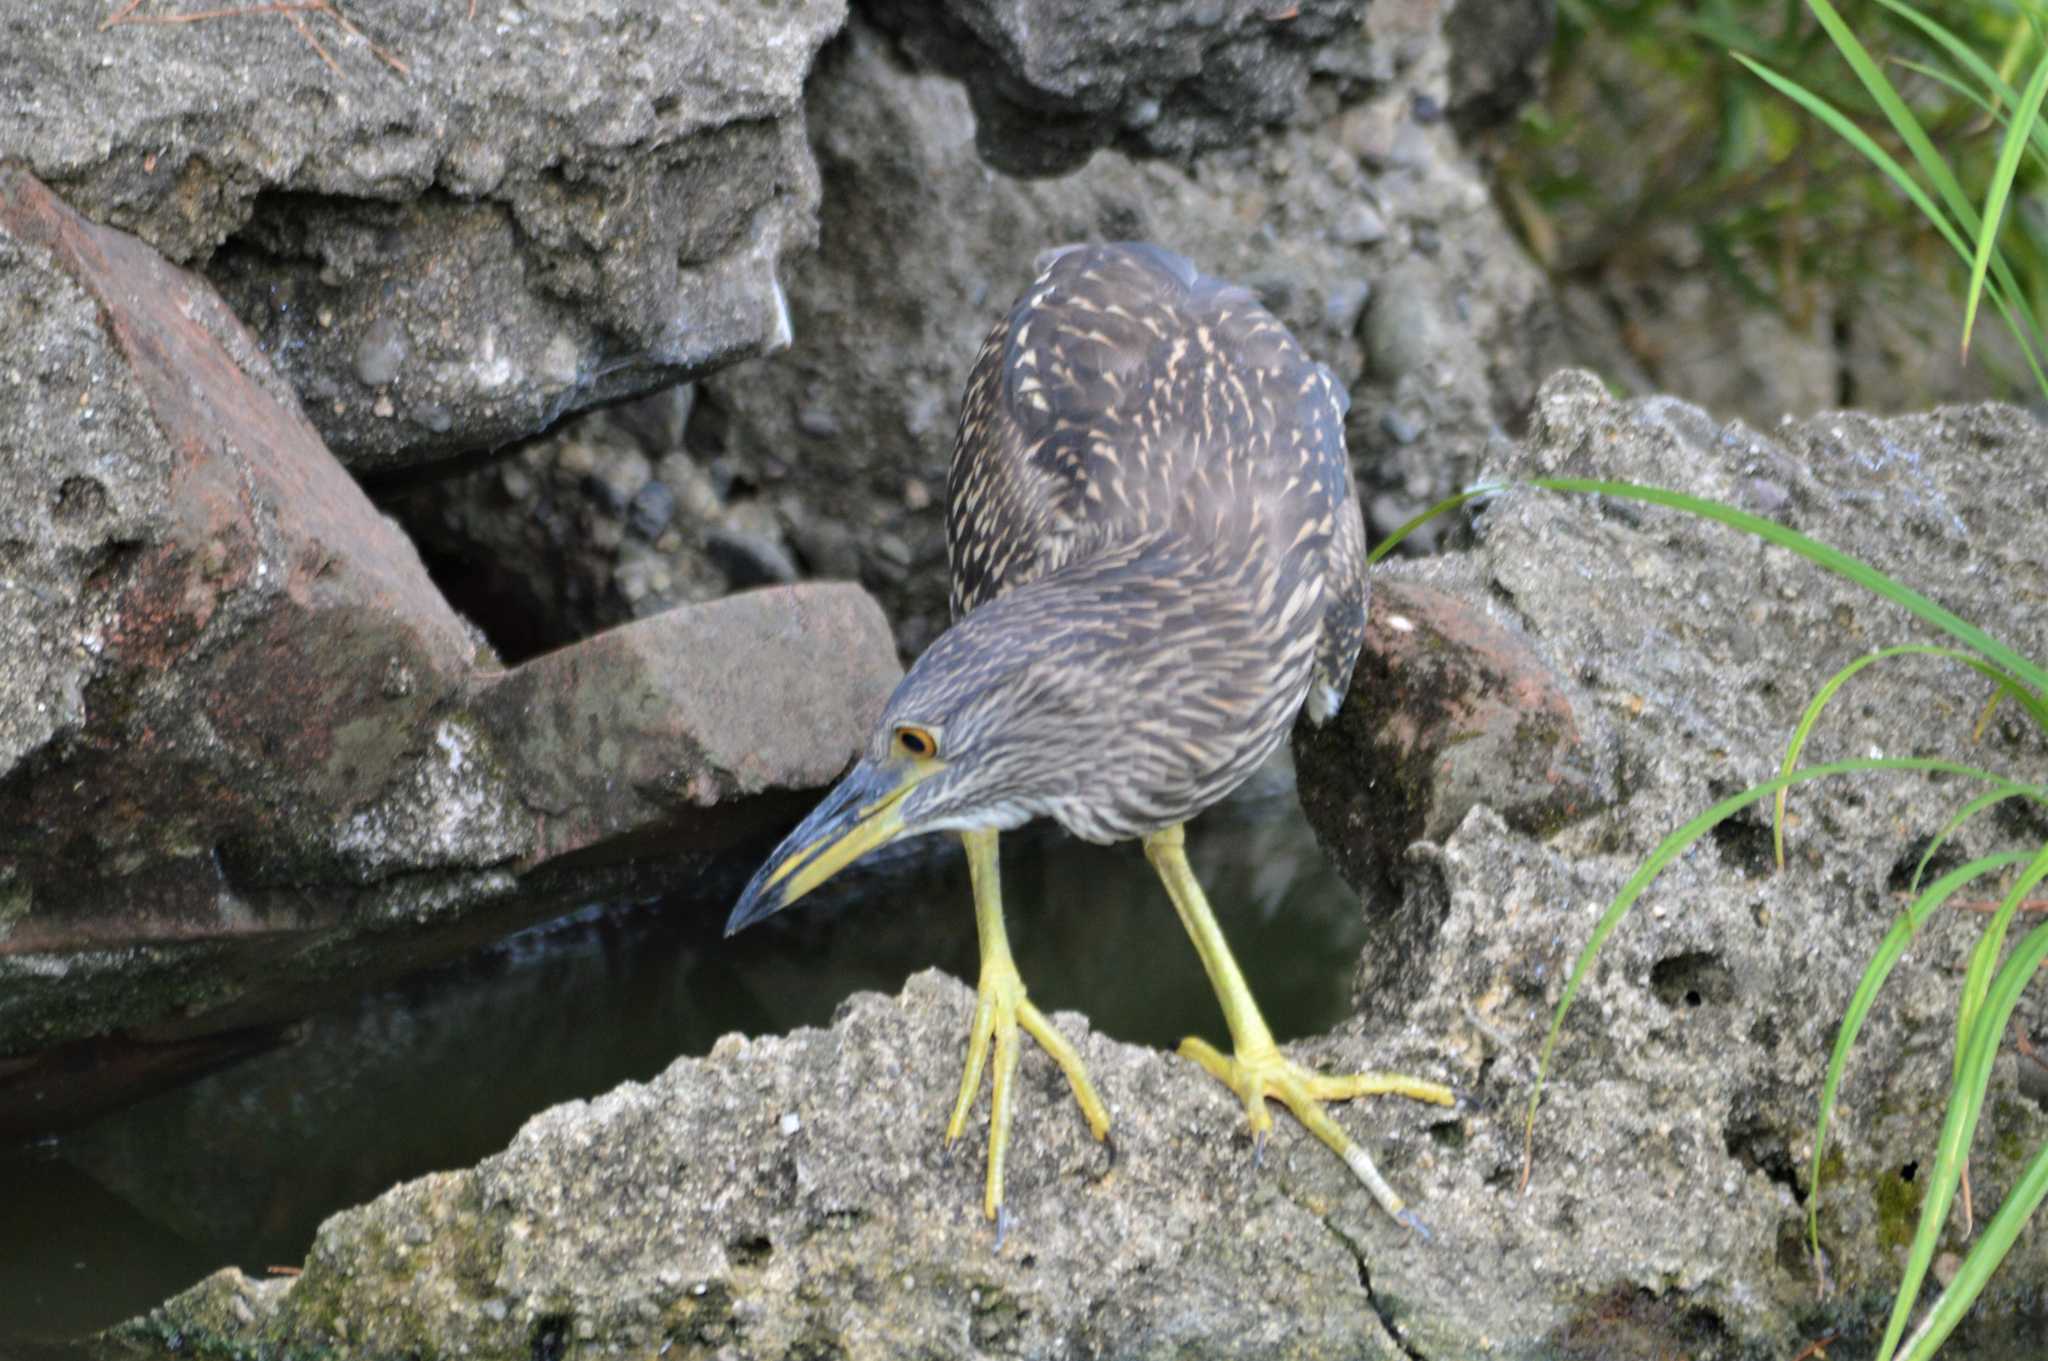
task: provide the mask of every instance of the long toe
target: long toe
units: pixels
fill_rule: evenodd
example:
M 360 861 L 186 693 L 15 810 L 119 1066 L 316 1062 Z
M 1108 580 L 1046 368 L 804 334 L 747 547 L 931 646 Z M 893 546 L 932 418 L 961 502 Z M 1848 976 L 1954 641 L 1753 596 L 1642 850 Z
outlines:
M 1004 1204 L 1004 1177 L 1010 1145 L 1016 1090 L 1015 1075 L 1022 1051 L 1019 1031 L 1031 1036 L 1060 1065 L 1093 1136 L 1102 1141 L 1109 1137 L 1109 1114 L 1073 1046 L 1027 998 L 1021 978 L 1008 958 L 984 960 L 962 1079 L 945 1133 L 948 1146 L 962 1135 L 980 1089 L 983 1068 L 990 1070 L 991 1095 L 984 1214 L 1001 1228 L 1008 1220 Z
M 1329 1114 L 1327 1103 L 1372 1095 L 1396 1095 L 1445 1107 L 1455 1104 L 1455 1093 L 1442 1084 L 1400 1075 L 1371 1073 L 1342 1076 L 1322 1075 L 1291 1060 L 1274 1047 L 1226 1056 L 1197 1038 L 1185 1039 L 1179 1051 L 1224 1083 L 1244 1101 L 1255 1137 L 1262 1140 L 1272 1124 L 1267 1101 L 1278 1101 L 1307 1129 L 1338 1155 L 1390 1216 L 1419 1229 L 1420 1224 L 1378 1170 L 1366 1149 L 1351 1139 Z

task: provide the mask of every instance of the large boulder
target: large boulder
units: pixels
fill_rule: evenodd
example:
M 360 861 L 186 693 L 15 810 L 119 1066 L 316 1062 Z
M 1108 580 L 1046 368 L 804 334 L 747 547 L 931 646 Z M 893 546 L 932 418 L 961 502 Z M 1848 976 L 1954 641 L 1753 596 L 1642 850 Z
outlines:
M 344 988 L 552 910 L 530 886 L 539 872 L 657 846 L 704 855 L 773 830 L 791 802 L 751 797 L 822 785 L 846 762 L 899 673 L 881 612 L 856 586 L 787 587 L 641 621 L 509 671 L 499 668 L 431 583 L 410 543 L 334 459 L 246 331 L 202 280 L 168 263 L 137 238 L 85 221 L 19 168 L 0 171 L 0 375 L 0 559 L 0 916 L 0 1054 L 17 1080 L 22 1056 L 113 1030 L 164 1040 L 296 1013 L 323 987 Z
M 11 4 L 0 18 L 0 89 L 33 93 L 0 102 L 0 143 L 92 219 L 127 229 L 212 280 L 304 399 L 315 426 L 351 467 L 378 470 L 527 436 L 580 406 L 670 382 L 789 343 L 789 319 L 778 278 L 786 257 L 814 241 L 817 183 L 803 135 L 802 86 L 815 52 L 844 21 L 844 0 L 763 4 L 656 0 L 511 6 L 359 0 L 324 14 L 230 13 L 183 24 L 154 4 L 109 28 L 82 21 L 75 5 Z

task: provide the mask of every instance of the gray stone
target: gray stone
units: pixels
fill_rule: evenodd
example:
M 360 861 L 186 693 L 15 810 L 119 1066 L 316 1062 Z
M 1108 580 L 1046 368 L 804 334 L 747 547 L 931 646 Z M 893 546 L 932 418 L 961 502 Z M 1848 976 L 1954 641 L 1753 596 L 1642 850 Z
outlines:
M 1381 598 L 1426 582 L 1485 605 L 1534 650 L 1578 724 L 1608 735 L 1625 802 L 1560 829 L 1510 813 L 1530 786 L 1523 770 L 1406 759 L 1432 724 L 1462 729 L 1467 722 L 1406 700 L 1371 654 L 1336 725 L 1298 738 L 1304 807 L 1349 874 L 1384 901 L 1359 976 L 1369 1015 L 1458 1034 L 1528 1077 L 1546 1016 L 1595 916 L 1663 836 L 1717 800 L 1774 773 L 1805 702 L 1841 665 L 1873 648 L 1932 636 L 1874 596 L 1791 555 L 1705 521 L 1632 503 L 1518 490 L 1493 498 L 1473 520 L 1470 553 L 1401 568 Z M 1774 874 L 1766 803 L 1737 816 L 1669 867 L 1608 944 L 1567 1026 L 1537 1127 L 1531 1199 L 1585 1167 L 1614 1168 L 1614 1194 L 1572 1203 L 1569 1240 L 1550 1247 L 1517 1208 L 1507 1261 L 1566 1254 L 1609 1280 L 1612 1299 L 1661 1299 L 1670 1317 L 1703 1309 L 1731 1351 L 1794 1333 L 1815 1289 L 1800 1212 L 1822 1068 L 1840 1018 L 1922 848 L 1971 790 L 1907 775 L 1872 775 L 1801 788 L 1791 796 L 1790 867 Z M 1488 479 L 1546 474 L 1617 477 L 1738 503 L 1761 479 L 1780 489 L 1779 517 L 1884 569 L 2034 658 L 2048 653 L 2048 619 L 2026 602 L 2048 575 L 2026 523 L 2047 493 L 2048 432 L 2012 408 L 1978 407 L 1888 421 L 1839 412 L 1763 436 L 1667 398 L 1617 404 L 1586 374 L 1564 374 L 1544 387 L 1527 441 L 1498 447 Z M 1980 921 L 1954 911 L 1935 921 L 1890 983 L 1857 1048 L 1821 1194 L 1821 1233 L 1842 1319 L 1887 1301 L 1917 1198 L 1910 1169 L 1932 1157 L 1948 1075 L 1953 983 Z M 1805 763 L 1866 754 L 1936 756 L 2011 771 L 2039 765 L 2042 736 L 2014 722 L 1980 745 L 1971 734 L 1985 687 L 1956 668 L 1905 660 L 1859 676 L 1819 726 Z M 2048 1120 L 2001 1060 L 1990 1098 L 1992 1185 L 2009 1186 L 2020 1152 L 2040 1145 Z M 1611 1235 L 1653 1198 L 1671 1240 L 1639 1260 L 1609 1253 Z M 2018 1250 L 1984 1311 L 2025 1307 L 2024 1285 L 2048 1269 L 2038 1240 Z M 2039 818 L 1974 825 L 1957 850 L 1972 855 L 2041 838 Z M 1433 809 L 1473 808 L 1453 831 L 1427 830 Z M 1544 706 L 1512 699 L 1545 728 Z M 1658 1190 L 1619 1189 L 1640 1175 Z
M 816 50 L 844 21 L 842 0 L 796 0 L 780 5 L 614 0 L 591 6 L 484 6 L 353 0 L 344 12 L 409 75 L 325 16 L 233 15 L 187 24 L 147 23 L 158 5 L 104 32 L 55 0 L 23 0 L 0 15 L 0 89 L 0 142 L 90 218 L 124 228 L 210 277 L 302 396 L 320 432 L 352 467 L 377 470 L 530 435 L 576 407 L 650 388 L 786 344 L 790 333 L 778 275 L 787 256 L 814 240 L 817 182 L 803 136 L 801 90 Z
M 799 572 L 788 554 L 774 541 L 761 535 L 720 528 L 707 534 L 706 548 L 713 561 L 721 567 L 733 589 L 743 589 L 754 586 L 796 580 Z
M 1385 221 L 1371 204 L 1359 200 L 1348 207 L 1332 228 L 1332 237 L 1341 244 L 1352 246 L 1372 245 L 1386 238 L 1388 231 Z
M 1470 136 L 1505 123 L 1537 95 L 1547 74 L 1557 17 L 1555 0 L 1457 0 L 1444 19 L 1444 31 L 1449 50 L 1449 116 L 1462 135 Z
M 977 146 L 989 163 L 1012 175 L 1055 175 L 1075 170 L 1097 149 L 1116 143 L 1137 154 L 1179 157 L 1244 141 L 1260 128 L 1305 117 L 1310 76 L 1320 71 L 1364 69 L 1364 5 L 1357 0 L 1304 0 L 1270 8 L 1192 0 L 1163 3 L 1096 3 L 1091 0 L 949 0 L 932 5 L 887 0 L 871 10 L 920 62 L 963 79 L 975 106 Z
M 650 480 L 635 494 L 629 506 L 628 520 L 633 531 L 649 540 L 657 539 L 673 518 L 676 510 L 676 497 L 665 484 L 657 480 Z
M 751 796 L 823 784 L 842 766 L 900 672 L 879 610 L 856 586 L 784 588 L 644 621 L 503 672 L 431 583 L 412 545 L 330 454 L 249 336 L 208 287 L 129 236 L 82 220 L 25 171 L 0 171 L 0 349 L 7 402 L 0 404 L 0 636 L 34 643 L 0 650 L 0 1040 L 8 1081 L 21 1080 L 20 1061 L 52 1046 L 117 1030 L 175 1041 L 302 1012 L 322 996 L 431 959 L 560 908 L 560 897 L 534 888 L 572 852 L 596 860 L 634 836 L 700 856 L 773 824 L 781 806 Z

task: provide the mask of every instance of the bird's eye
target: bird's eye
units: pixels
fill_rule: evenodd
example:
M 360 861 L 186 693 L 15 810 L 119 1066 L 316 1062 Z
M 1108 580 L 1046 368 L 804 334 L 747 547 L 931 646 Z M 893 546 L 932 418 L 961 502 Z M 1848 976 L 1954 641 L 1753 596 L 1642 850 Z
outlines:
M 919 759 L 928 759 L 937 755 L 937 742 L 927 730 L 913 726 L 904 726 L 896 729 L 895 737 L 898 745 L 906 754 Z

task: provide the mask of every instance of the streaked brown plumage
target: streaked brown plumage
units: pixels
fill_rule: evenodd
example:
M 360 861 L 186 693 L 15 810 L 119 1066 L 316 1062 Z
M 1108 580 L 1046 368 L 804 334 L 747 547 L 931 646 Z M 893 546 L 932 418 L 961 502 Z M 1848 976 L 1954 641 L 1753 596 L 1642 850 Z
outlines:
M 1019 1025 L 1062 1064 L 1098 1137 L 1108 1118 L 1070 1047 L 1030 1005 L 1009 956 L 997 887 L 995 834 L 1044 815 L 1093 842 L 1142 837 L 1219 993 L 1234 1039 L 1233 1059 L 1191 1039 L 1182 1048 L 1239 1093 L 1257 1130 L 1271 1126 L 1265 1098 L 1278 1098 L 1350 1163 L 1392 1213 L 1401 1204 L 1321 1103 L 1381 1089 L 1446 1101 L 1444 1089 L 1403 1079 L 1324 1079 L 1286 1061 L 1274 1045 L 1182 855 L 1180 825 L 1233 789 L 1280 744 L 1305 702 L 1322 719 L 1342 701 L 1363 636 L 1367 598 L 1363 529 L 1343 440 L 1344 390 L 1248 291 L 1199 274 L 1185 259 L 1152 245 L 1110 245 L 1056 251 L 981 349 L 966 390 L 946 497 L 954 624 L 914 665 L 889 702 L 860 764 L 765 864 L 734 911 L 731 930 L 781 908 L 873 845 L 923 831 L 959 830 L 969 847 L 983 947 L 982 992 L 948 1138 L 961 1134 L 990 1041 L 997 1050 L 986 1210 L 998 1214 Z

